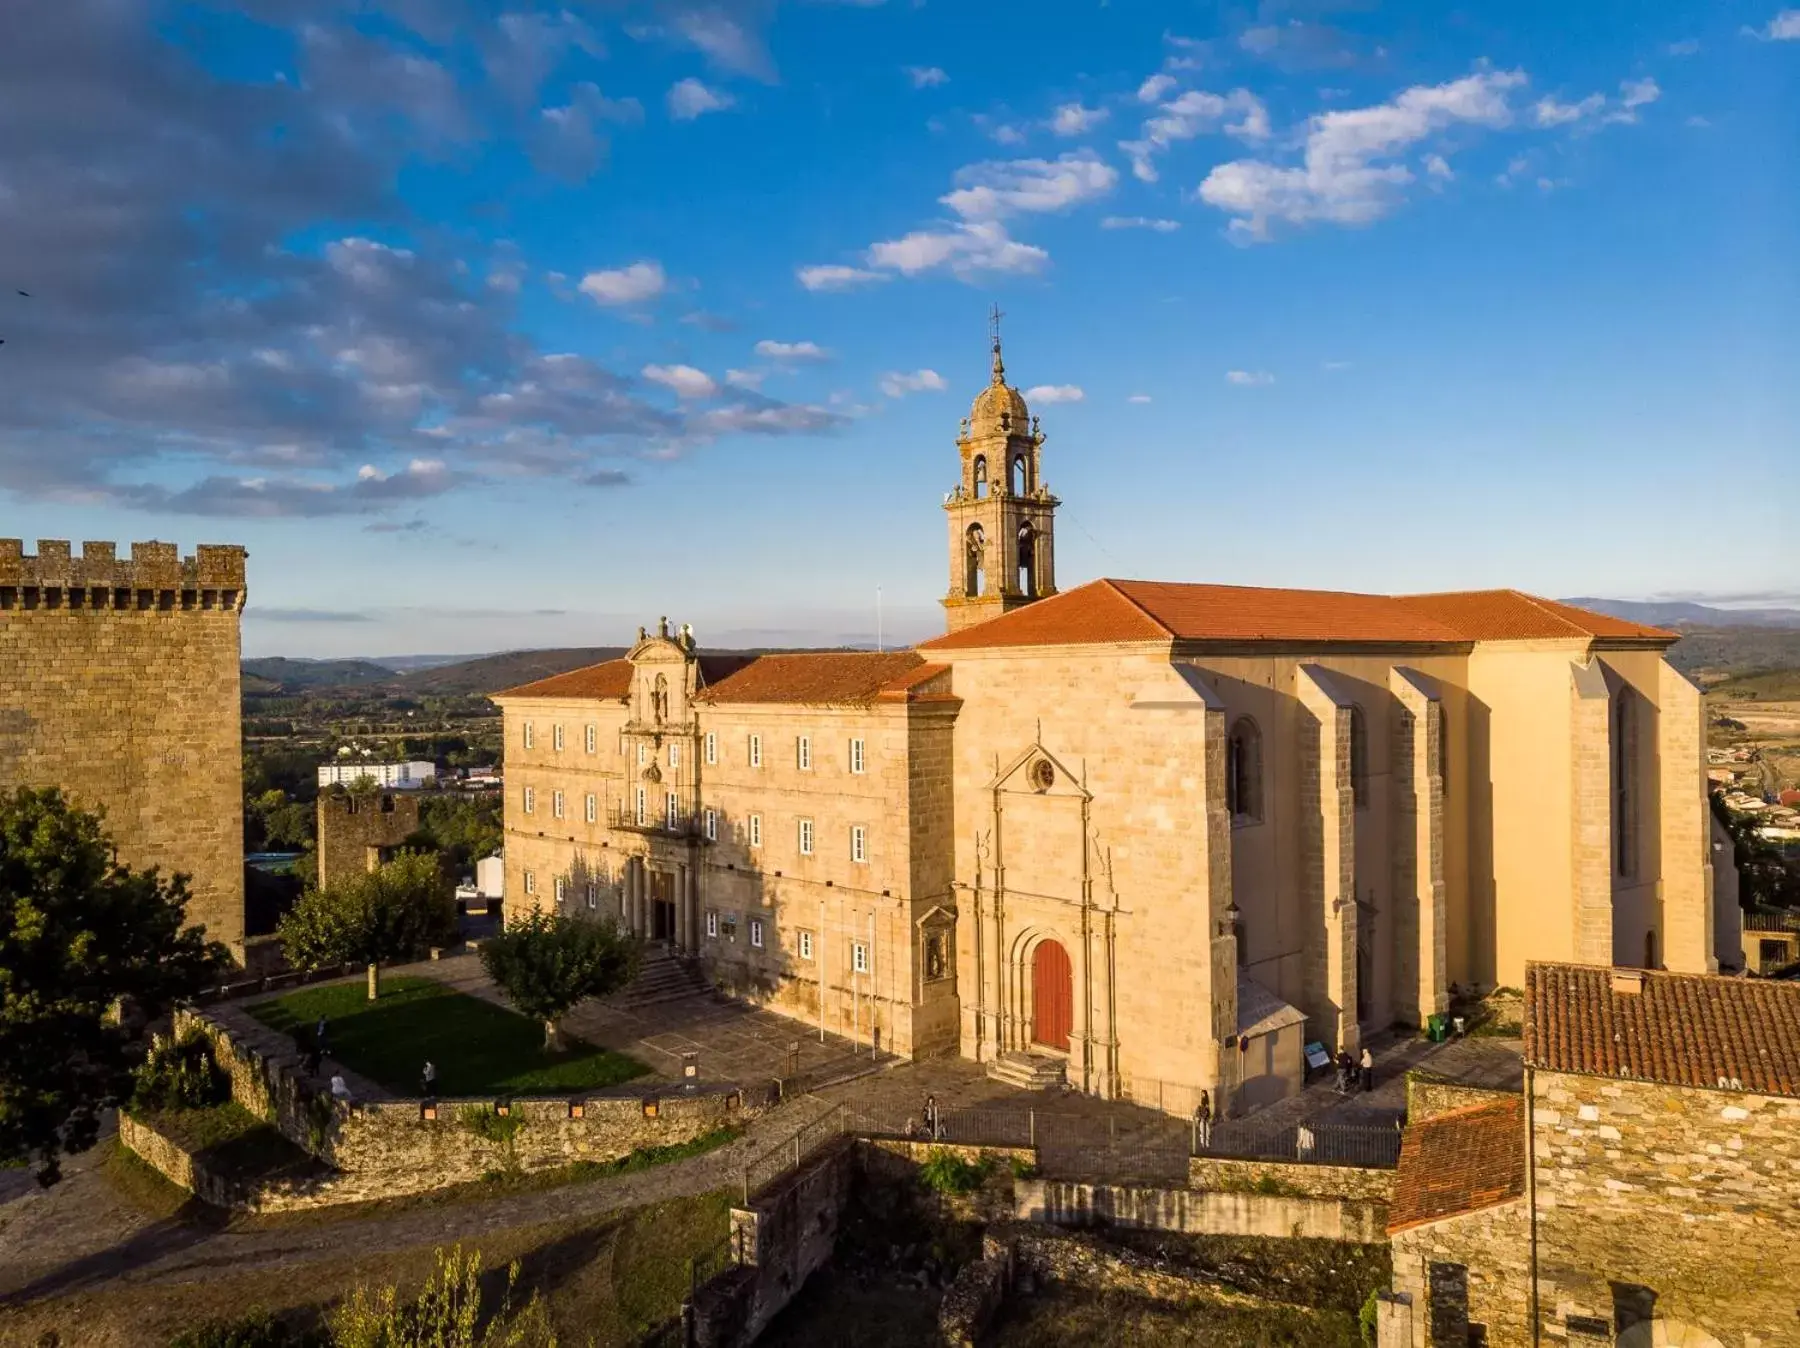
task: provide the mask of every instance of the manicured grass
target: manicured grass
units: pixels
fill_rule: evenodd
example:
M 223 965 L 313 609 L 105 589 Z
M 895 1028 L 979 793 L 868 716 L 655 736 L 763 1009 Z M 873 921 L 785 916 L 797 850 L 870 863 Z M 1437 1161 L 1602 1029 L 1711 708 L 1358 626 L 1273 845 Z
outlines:
M 429 1059 L 437 1070 L 437 1092 L 446 1097 L 564 1093 L 610 1086 L 644 1074 L 650 1069 L 633 1058 L 565 1036 L 569 1050 L 556 1056 L 542 1051 L 542 1025 L 489 1002 L 454 991 L 436 980 L 416 977 L 386 977 L 378 1002 L 368 1002 L 363 981 L 309 987 L 246 1008 L 255 1018 L 305 1045 L 320 1015 L 326 1016 L 329 1055 L 399 1095 L 416 1095 L 423 1064 Z

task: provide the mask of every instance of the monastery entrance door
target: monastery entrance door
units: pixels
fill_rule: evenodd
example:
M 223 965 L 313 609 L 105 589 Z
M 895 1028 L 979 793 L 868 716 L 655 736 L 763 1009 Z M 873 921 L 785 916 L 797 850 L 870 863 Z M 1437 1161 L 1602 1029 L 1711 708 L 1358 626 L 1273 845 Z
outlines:
M 1033 1040 L 1042 1046 L 1067 1052 L 1073 1019 L 1072 970 L 1068 953 L 1055 940 L 1044 940 L 1037 945 L 1033 954 Z
M 670 872 L 650 871 L 652 902 L 651 938 L 660 941 L 672 941 L 675 937 L 675 907 L 673 899 L 673 885 L 674 877 Z

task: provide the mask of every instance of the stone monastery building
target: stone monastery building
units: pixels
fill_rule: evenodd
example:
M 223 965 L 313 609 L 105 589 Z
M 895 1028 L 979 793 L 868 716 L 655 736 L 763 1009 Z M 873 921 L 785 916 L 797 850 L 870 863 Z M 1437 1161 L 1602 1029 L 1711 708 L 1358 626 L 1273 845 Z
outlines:
M 1005 377 L 996 340 L 992 374 L 958 436 L 959 480 L 943 504 L 948 520 L 947 634 L 906 652 L 708 656 L 686 628 L 641 632 L 627 657 L 499 693 L 505 723 L 507 907 L 565 904 L 619 913 L 634 928 L 704 962 L 718 982 L 773 1008 L 899 1054 L 1033 1055 L 1062 1068 L 1073 1087 L 1188 1111 L 1202 1087 L 1241 1111 L 1297 1088 L 1303 1040 L 1356 1049 L 1360 1035 L 1445 1010 L 1451 984 L 1521 987 L 1529 960 L 1709 971 L 1741 961 L 1736 911 L 1714 911 L 1700 692 L 1663 658 L 1676 634 L 1506 590 L 1391 596 L 1104 579 L 1059 592 L 1054 567 L 1055 498 L 1044 483 L 1039 423 Z

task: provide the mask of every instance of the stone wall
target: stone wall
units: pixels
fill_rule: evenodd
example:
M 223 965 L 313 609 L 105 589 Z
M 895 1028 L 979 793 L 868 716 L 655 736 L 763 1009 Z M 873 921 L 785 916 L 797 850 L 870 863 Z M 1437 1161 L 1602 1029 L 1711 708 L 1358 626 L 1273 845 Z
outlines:
M 1471 1106 L 1487 1104 L 1516 1096 L 1517 1092 L 1496 1090 L 1435 1078 L 1428 1073 L 1409 1072 L 1406 1078 L 1406 1121 L 1415 1124 L 1429 1118 Z
M 1697 1325 L 1727 1344 L 1800 1344 L 1800 1284 L 1790 1236 L 1800 1225 L 1800 1099 L 1538 1072 L 1533 1082 L 1540 1290 L 1547 1323 L 1574 1315 L 1613 1319 L 1619 1287 L 1647 1289 L 1658 1316 Z
M 1189 1188 L 1227 1192 L 1253 1191 L 1261 1186 L 1284 1194 L 1317 1198 L 1335 1198 L 1384 1203 L 1391 1202 L 1397 1175 L 1395 1170 L 1345 1166 L 1243 1160 L 1205 1156 L 1189 1158 Z
M 1453 1341 L 1461 1348 L 1467 1339 L 1445 1338 L 1441 1327 L 1458 1299 L 1464 1324 L 1484 1327 L 1489 1348 L 1526 1348 L 1530 1345 L 1528 1209 L 1522 1198 L 1466 1214 L 1390 1233 L 1394 1292 L 1411 1297 L 1411 1348 L 1432 1348 Z
M 939 1310 L 939 1334 L 945 1348 L 975 1348 L 1009 1293 L 1013 1279 L 1016 1250 L 1014 1241 L 992 1235 L 983 1235 L 983 1257 L 965 1266 L 945 1291 Z
M 76 557 L 66 541 L 39 540 L 37 556 L 27 556 L 19 539 L 0 539 L 0 789 L 57 786 L 84 808 L 101 810 L 124 863 L 192 877 L 188 917 L 240 956 L 244 932 L 239 623 L 245 592 L 245 551 L 240 547 L 202 546 L 185 560 L 171 543 L 133 543 L 129 560 L 118 560 L 114 543 L 85 543 Z
M 420 828 L 421 800 L 416 793 L 384 792 L 367 795 L 320 794 L 317 804 L 317 857 L 319 884 L 325 886 L 370 870 L 383 852 L 392 850 Z
M 1065 1226 L 1118 1226 L 1197 1234 L 1271 1237 L 1307 1237 L 1376 1245 L 1386 1240 L 1387 1204 L 1378 1202 L 1242 1192 L 1146 1188 L 1043 1179 L 1015 1180 L 1015 1214 L 1019 1220 Z
M 295 1211 L 347 1201 L 334 1192 L 334 1174 L 289 1174 L 240 1177 L 224 1174 L 209 1164 L 205 1156 L 191 1153 L 147 1122 L 122 1111 L 118 1116 L 119 1142 L 176 1185 L 189 1191 L 198 1199 L 221 1210 L 238 1208 L 259 1213 Z
M 207 1034 L 221 1067 L 229 1074 L 236 1102 L 272 1123 L 290 1141 L 332 1167 L 335 1175 L 315 1189 L 314 1202 L 343 1203 L 413 1193 L 478 1180 L 492 1173 L 548 1169 L 583 1161 L 601 1163 L 617 1160 L 640 1148 L 679 1144 L 751 1118 L 760 1110 L 734 1086 L 708 1086 L 689 1096 L 675 1088 L 618 1088 L 582 1097 L 514 1098 L 502 1121 L 492 1099 L 439 1099 L 430 1119 L 417 1099 L 341 1103 L 314 1091 L 298 1075 L 290 1041 L 260 1027 L 238 1008 L 214 1007 L 203 1013 L 184 1011 L 177 1018 L 177 1035 L 191 1022 Z

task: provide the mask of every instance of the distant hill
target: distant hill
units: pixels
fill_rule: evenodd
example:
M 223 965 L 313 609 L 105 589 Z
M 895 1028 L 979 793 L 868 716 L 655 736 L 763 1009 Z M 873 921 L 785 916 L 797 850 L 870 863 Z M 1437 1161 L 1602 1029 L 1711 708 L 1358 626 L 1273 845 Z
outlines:
M 396 677 L 394 670 L 367 660 L 314 660 L 283 657 L 265 657 L 242 661 L 246 691 L 261 692 L 285 691 L 290 693 L 325 687 L 346 687 L 378 685 L 390 682 Z
M 1681 639 L 1669 652 L 1668 658 L 1675 667 L 1705 683 L 1762 671 L 1800 669 L 1800 630 L 1765 626 L 1713 627 L 1696 627 L 1681 628 Z
M 563 648 L 507 652 L 414 671 L 397 677 L 389 676 L 397 691 L 409 694 L 462 695 L 484 695 L 625 655 L 627 647 L 603 647 L 599 648 Z
M 1632 601 L 1584 597 L 1559 601 L 1627 620 L 1668 627 L 1686 628 L 1696 626 L 1715 628 L 1761 627 L 1800 629 L 1800 609 L 1780 608 L 1758 609 L 1727 609 L 1684 601 Z

